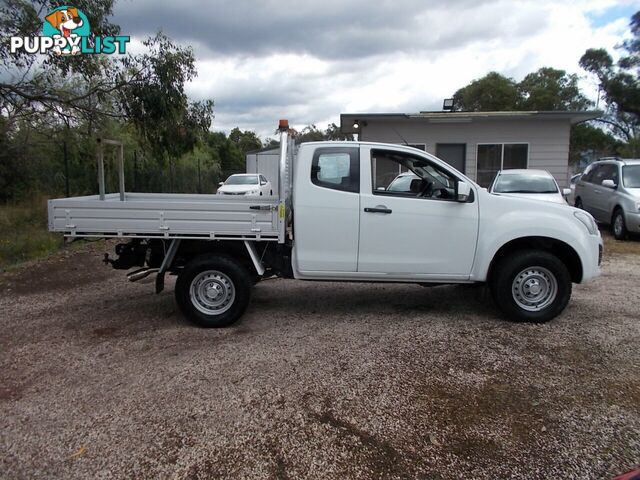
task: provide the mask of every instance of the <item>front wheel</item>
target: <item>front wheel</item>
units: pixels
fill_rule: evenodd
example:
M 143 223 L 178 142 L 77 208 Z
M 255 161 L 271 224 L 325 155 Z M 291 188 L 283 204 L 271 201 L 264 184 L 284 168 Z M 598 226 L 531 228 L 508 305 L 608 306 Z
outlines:
M 578 197 L 575 201 L 575 205 L 574 203 L 575 208 L 582 209 L 584 209 L 583 206 L 582 200 L 579 198 Z
M 626 224 L 624 216 L 624 212 L 620 209 L 617 209 L 614 213 L 612 221 L 612 224 L 614 236 L 617 240 L 624 240 L 627 236 L 627 231 Z
M 493 298 L 500 309 L 512 320 L 521 322 L 544 323 L 554 318 L 562 312 L 568 303 L 571 295 L 572 287 L 571 277 L 564 263 L 555 256 L 545 251 L 529 250 L 522 250 L 500 260 L 491 275 L 490 286 Z
M 224 255 L 204 255 L 191 260 L 180 273 L 176 282 L 175 291 L 176 301 L 180 309 L 187 318 L 199 326 L 207 328 L 217 328 L 229 326 L 240 318 L 249 304 L 252 284 L 252 279 L 243 265 L 232 257 Z

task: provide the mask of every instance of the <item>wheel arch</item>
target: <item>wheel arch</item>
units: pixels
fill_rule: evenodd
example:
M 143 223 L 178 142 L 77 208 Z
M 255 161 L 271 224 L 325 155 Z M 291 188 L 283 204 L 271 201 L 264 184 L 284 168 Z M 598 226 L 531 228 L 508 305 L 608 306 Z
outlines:
M 199 257 L 210 255 L 222 255 L 230 257 L 240 262 L 246 270 L 252 274 L 258 274 L 256 268 L 246 247 L 243 242 L 239 241 L 211 240 L 189 240 L 182 243 L 177 253 L 175 262 L 172 270 L 181 269 L 189 262 Z
M 540 250 L 548 252 L 560 259 L 565 265 L 571 277 L 572 282 L 578 283 L 582 280 L 583 274 L 583 267 L 579 256 L 575 249 L 565 242 L 554 238 L 539 236 L 527 236 L 510 240 L 499 248 L 490 262 L 487 279 L 491 281 L 496 266 L 501 259 L 519 250 Z
M 616 203 L 616 204 L 611 211 L 610 222 L 612 224 L 613 224 L 613 220 L 616 213 L 619 209 L 623 214 L 623 218 L 624 216 L 624 210 L 622 206 L 618 203 Z

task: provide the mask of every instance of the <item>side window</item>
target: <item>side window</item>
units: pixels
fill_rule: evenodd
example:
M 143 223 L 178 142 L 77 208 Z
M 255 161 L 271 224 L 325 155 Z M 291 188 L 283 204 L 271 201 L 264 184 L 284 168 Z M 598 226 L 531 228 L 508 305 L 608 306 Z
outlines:
M 457 178 L 448 172 L 424 158 L 401 152 L 380 150 L 372 150 L 371 159 L 372 183 L 372 191 L 374 195 L 397 196 L 413 198 L 425 198 L 443 200 L 455 200 L 455 194 Z
M 608 164 L 600 165 L 595 169 L 590 181 L 597 185 L 601 185 L 603 180 L 607 179 L 611 179 L 612 177 L 613 166 Z
M 589 165 L 585 170 L 585 171 L 580 179 L 582 181 L 591 183 L 593 178 L 593 175 L 595 171 L 599 167 L 596 165 Z
M 266 184 L 267 182 L 266 178 L 262 175 L 260 175 L 260 182 Z
M 359 193 L 359 178 L 360 174 L 359 155 L 359 148 L 355 147 L 328 147 L 324 148 L 318 148 L 314 153 L 311 171 L 311 180 L 313 184 L 325 188 L 349 192 Z

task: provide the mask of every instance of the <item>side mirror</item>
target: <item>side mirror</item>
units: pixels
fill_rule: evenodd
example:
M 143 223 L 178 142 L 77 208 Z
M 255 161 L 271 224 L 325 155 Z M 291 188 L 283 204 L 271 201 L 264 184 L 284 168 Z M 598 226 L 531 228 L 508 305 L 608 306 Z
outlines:
M 259 183 L 263 186 L 267 184 L 267 182 L 263 181 L 262 181 Z
M 467 183 L 463 181 L 458 181 L 457 186 L 457 195 L 456 202 L 466 203 L 469 199 L 471 192 L 471 186 Z
M 604 180 L 603 180 L 601 185 L 604 187 L 610 188 L 614 189 L 617 188 L 617 184 L 611 179 L 606 179 Z
M 571 189 L 569 188 L 563 188 L 562 193 L 563 197 L 568 197 L 571 193 Z
M 386 190 L 384 186 L 380 186 L 376 188 L 376 191 L 384 191 Z
M 219 182 L 218 186 L 219 184 L 219 187 L 222 187 L 224 184 L 224 182 Z

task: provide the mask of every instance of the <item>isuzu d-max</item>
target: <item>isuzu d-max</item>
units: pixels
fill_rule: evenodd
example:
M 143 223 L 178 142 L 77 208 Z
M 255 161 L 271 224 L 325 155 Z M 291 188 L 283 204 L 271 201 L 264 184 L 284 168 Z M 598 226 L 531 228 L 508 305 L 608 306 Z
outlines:
M 49 201 L 49 229 L 73 237 L 114 237 L 128 240 L 116 246 L 116 257 L 104 259 L 116 269 L 130 270 L 129 279 L 135 281 L 154 273 L 157 293 L 164 288 L 165 273 L 176 275 L 175 298 L 182 312 L 196 324 L 206 327 L 224 327 L 238 320 L 249 304 L 253 285 L 264 278 L 275 276 L 311 281 L 398 282 L 424 285 L 487 282 L 496 304 L 507 317 L 515 321 L 546 322 L 561 313 L 571 297 L 572 284 L 586 282 L 599 274 L 603 243 L 592 215 L 565 205 L 489 193 L 464 175 L 432 155 L 407 146 L 355 141 L 306 143 L 296 146 L 289 137 L 287 121 L 280 121 L 280 185 L 277 196 L 250 197 L 240 196 L 131 193 L 124 190 L 123 161 L 120 162 L 120 193 L 105 193 L 102 158 L 99 154 L 99 195 Z M 415 175 L 404 189 L 387 189 L 390 182 L 404 171 Z

